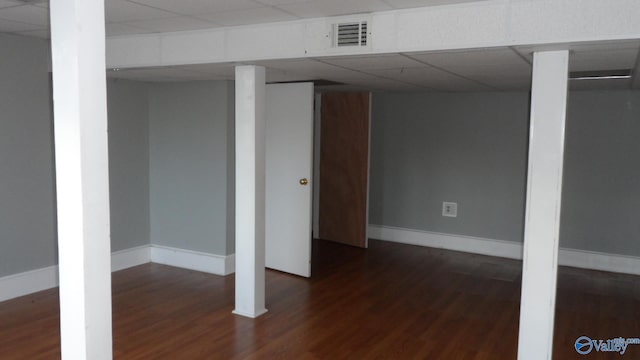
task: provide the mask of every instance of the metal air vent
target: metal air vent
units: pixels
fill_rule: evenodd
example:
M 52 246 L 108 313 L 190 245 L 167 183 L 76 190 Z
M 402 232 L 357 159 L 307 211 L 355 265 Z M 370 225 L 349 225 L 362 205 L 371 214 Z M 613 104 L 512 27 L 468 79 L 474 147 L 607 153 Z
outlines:
M 334 44 L 333 42 L 334 47 L 366 46 L 368 38 L 368 30 L 366 21 L 361 21 L 357 22 L 353 22 L 334 24 Z

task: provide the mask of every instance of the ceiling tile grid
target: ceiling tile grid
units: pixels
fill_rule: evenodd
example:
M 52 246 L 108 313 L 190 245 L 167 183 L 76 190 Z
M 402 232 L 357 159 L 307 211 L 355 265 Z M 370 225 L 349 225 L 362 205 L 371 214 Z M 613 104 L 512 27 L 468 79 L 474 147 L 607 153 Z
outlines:
M 0 17 L 0 32 L 9 33 L 16 33 L 20 34 L 28 32 L 31 32 L 35 30 L 47 30 L 41 26 L 20 22 L 10 20 L 6 20 Z
M 295 20 L 299 18 L 279 9 L 272 7 L 257 7 L 243 10 L 226 11 L 210 13 L 201 15 L 196 15 L 195 18 L 209 21 L 224 26 L 232 26 L 253 24 L 263 22 L 275 22 Z
M 10 20 L 23 22 L 36 25 L 48 26 L 49 22 L 49 12 L 47 8 L 40 7 L 32 5 L 28 5 L 24 6 L 19 6 L 2 8 L 0 12 L 0 17 Z
M 132 2 L 183 15 L 196 15 L 205 14 L 228 11 L 249 9 L 263 6 L 265 6 L 257 2 L 250 0 L 178 0 L 127 0 Z
M 425 65 L 410 58 L 397 54 L 391 54 L 387 55 L 359 56 L 348 56 L 325 58 L 320 58 L 321 62 L 345 68 L 363 70 L 361 71 L 372 70 L 393 69 L 398 68 L 421 67 Z
M 31 1 L 26 5 L 25 2 L 17 0 L 0 0 L 0 33 L 11 33 L 26 36 L 41 38 L 49 38 L 49 13 L 47 0 L 39 0 Z
M 447 72 L 476 82 L 498 90 L 509 90 L 521 87 L 529 87 L 531 75 L 531 65 L 527 60 L 509 48 L 500 48 L 457 52 L 437 53 L 426 53 L 408 54 L 409 57 Z
M 362 13 L 366 13 L 378 11 L 392 10 L 394 8 L 380 0 L 316 0 L 277 5 L 278 8 L 301 18 L 308 18 L 332 16 L 347 15 Z
M 105 17 L 107 23 L 113 23 L 130 21 L 156 19 L 174 17 L 178 15 L 178 14 L 172 12 L 166 11 L 124 0 L 107 0 L 105 3 Z
M 140 28 L 147 32 L 173 32 L 186 31 L 199 30 L 217 27 L 218 26 L 208 21 L 182 16 L 174 16 L 174 17 L 140 20 L 126 22 L 122 24 L 137 28 Z
M 16 1 L 10 0 L 0 0 L 0 8 L 10 7 L 20 5 L 20 3 Z
M 131 32 L 131 31 L 135 31 L 141 33 L 150 33 L 154 31 L 140 28 L 138 28 L 128 24 L 118 23 L 106 23 L 105 26 L 106 36 L 114 36 L 125 35 Z

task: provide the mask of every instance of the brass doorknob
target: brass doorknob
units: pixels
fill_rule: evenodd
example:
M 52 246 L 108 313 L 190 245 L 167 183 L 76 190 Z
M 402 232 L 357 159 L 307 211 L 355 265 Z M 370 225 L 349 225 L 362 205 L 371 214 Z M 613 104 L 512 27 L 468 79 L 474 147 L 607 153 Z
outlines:
M 308 183 L 308 182 L 307 178 L 303 178 L 299 180 L 299 183 L 302 185 L 307 185 Z

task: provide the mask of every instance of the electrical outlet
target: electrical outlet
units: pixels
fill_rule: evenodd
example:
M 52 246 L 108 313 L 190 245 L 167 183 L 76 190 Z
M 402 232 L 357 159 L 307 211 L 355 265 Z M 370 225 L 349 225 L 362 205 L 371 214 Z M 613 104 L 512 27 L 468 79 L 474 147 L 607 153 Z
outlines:
M 457 203 L 453 202 L 443 202 L 442 212 L 442 216 L 451 217 L 457 217 Z

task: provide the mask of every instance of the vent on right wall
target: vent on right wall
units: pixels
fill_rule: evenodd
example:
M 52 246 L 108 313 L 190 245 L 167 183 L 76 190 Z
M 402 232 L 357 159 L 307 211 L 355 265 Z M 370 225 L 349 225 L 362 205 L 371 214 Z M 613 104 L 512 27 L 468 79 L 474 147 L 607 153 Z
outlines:
M 367 21 L 361 21 L 357 22 L 353 22 L 334 24 L 333 32 L 334 36 L 334 41 L 333 43 L 334 47 L 366 46 L 367 42 L 368 34 Z

